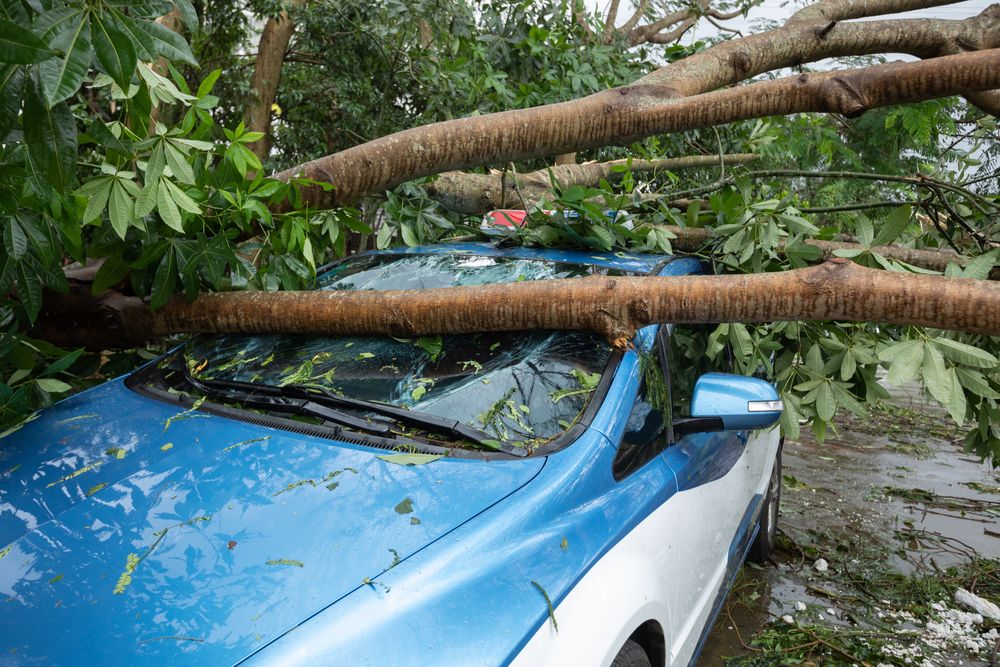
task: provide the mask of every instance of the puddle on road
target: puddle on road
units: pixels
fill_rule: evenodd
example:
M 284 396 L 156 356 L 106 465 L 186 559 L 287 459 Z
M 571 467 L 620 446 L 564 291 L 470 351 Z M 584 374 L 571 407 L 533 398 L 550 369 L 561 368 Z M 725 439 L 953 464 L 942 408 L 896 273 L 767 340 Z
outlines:
M 821 446 L 806 427 L 797 441 L 785 441 L 783 460 L 784 485 L 778 526 L 796 543 L 847 559 L 881 556 L 886 566 L 901 573 L 934 574 L 941 568 L 966 562 L 974 553 L 993 558 L 1000 556 L 1000 475 L 972 455 L 962 453 L 964 431 L 959 432 L 940 405 L 921 396 L 918 383 L 889 388 L 892 404 L 864 419 L 838 413 L 839 436 L 831 434 Z M 847 623 L 836 599 L 840 589 L 813 570 L 813 560 L 793 547 L 777 552 L 776 563 L 759 570 L 745 566 L 708 639 L 695 667 L 718 667 L 725 657 L 747 654 L 751 637 L 775 618 L 793 612 L 796 601 L 806 604 L 813 619 L 822 618 L 825 625 Z M 934 502 L 926 503 L 927 495 L 911 493 L 914 489 L 932 493 Z M 982 661 L 965 664 L 989 664 L 989 654 Z

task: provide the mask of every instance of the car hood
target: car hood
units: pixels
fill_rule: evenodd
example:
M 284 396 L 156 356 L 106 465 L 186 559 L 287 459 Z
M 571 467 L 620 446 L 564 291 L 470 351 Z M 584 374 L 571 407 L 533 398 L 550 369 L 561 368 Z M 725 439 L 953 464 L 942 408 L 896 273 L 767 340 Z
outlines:
M 119 380 L 61 402 L 0 441 L 0 657 L 0 664 L 101 664 L 225 665 L 240 660 L 355 590 L 402 561 L 528 483 L 544 465 L 544 459 L 485 462 L 445 459 L 411 467 L 378 459 L 382 452 L 180 409 L 132 394 Z

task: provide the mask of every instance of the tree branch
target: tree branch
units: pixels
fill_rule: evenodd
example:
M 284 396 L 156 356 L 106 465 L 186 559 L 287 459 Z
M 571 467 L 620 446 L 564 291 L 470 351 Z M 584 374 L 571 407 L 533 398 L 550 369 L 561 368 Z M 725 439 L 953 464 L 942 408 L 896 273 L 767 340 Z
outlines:
M 511 180 L 502 174 L 483 175 L 454 171 L 444 173 L 436 180 L 423 186 L 429 197 L 439 202 L 450 210 L 470 215 L 484 214 L 497 208 L 525 208 L 550 191 L 550 173 L 565 189 L 574 185 L 596 186 L 602 178 L 608 180 L 620 175 L 613 171 L 614 167 L 628 165 L 627 159 L 607 162 L 559 165 L 522 175 L 518 179 L 528 201 L 523 201 L 520 196 L 511 193 Z M 708 167 L 718 165 L 720 161 L 718 156 L 688 156 L 654 161 L 632 160 L 631 165 L 632 172 L 641 172 Z M 751 162 L 759 157 L 755 154 L 731 154 L 723 156 L 725 164 L 741 164 Z
M 246 128 L 252 132 L 262 132 L 264 136 L 246 146 L 263 162 L 270 154 L 270 128 L 272 107 L 274 103 L 289 42 L 295 30 L 294 16 L 287 11 L 282 11 L 278 19 L 268 19 L 262 32 L 258 47 L 258 54 L 251 79 L 252 96 L 249 102 L 246 113 Z M 307 0 L 287 0 L 287 5 L 291 8 L 303 6 Z
M 959 256 L 949 251 L 912 249 L 894 245 L 870 247 L 870 251 L 891 260 L 901 261 L 920 268 L 944 273 L 949 261 L 963 267 L 972 259 Z M 708 229 L 691 227 L 683 228 L 672 226 L 656 226 L 674 234 L 676 238 L 671 240 L 672 247 L 679 251 L 691 253 L 703 251 L 706 245 L 723 238 Z M 860 250 L 865 248 L 861 244 L 845 242 L 804 239 L 803 244 L 819 248 L 823 251 L 822 260 L 829 260 L 834 258 L 833 252 L 837 250 Z M 994 267 L 989 276 L 989 280 L 994 281 L 1000 280 L 1000 267 Z M 776 249 L 779 254 L 784 254 L 785 240 L 783 238 Z
M 638 85 L 608 90 L 571 102 L 436 123 L 375 140 L 277 174 L 284 181 L 299 175 L 337 186 L 327 193 L 318 187 L 303 187 L 304 198 L 313 206 L 346 205 L 366 195 L 381 192 L 406 181 L 444 171 L 555 155 L 611 145 L 626 145 L 655 134 L 686 131 L 748 119 L 805 112 L 836 112 L 852 118 L 872 108 L 938 98 L 1000 87 L 1000 50 L 994 49 L 916 62 L 892 63 L 853 70 L 811 74 L 729 88 L 679 100 L 668 87 Z
M 602 44 L 607 45 L 613 43 L 614 27 L 620 0 L 612 0 L 606 17 L 605 18 L 605 25 L 602 37 Z

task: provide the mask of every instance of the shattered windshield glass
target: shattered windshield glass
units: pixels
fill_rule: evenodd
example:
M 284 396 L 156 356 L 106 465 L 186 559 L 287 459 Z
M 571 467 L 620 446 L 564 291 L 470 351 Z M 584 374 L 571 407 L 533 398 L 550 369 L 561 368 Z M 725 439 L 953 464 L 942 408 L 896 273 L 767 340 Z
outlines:
M 566 430 L 578 419 L 594 391 L 612 351 L 605 338 L 586 332 L 564 331 L 541 331 L 449 335 L 410 339 L 372 336 L 348 337 L 219 335 L 193 337 L 182 350 L 190 374 L 202 380 L 236 381 L 275 386 L 302 385 L 322 388 L 340 396 L 396 406 L 464 423 L 502 441 L 520 442 L 529 452 Z M 591 266 L 499 257 L 442 255 L 368 255 L 336 266 L 319 280 L 320 289 L 423 289 L 525 280 L 579 277 L 593 272 Z M 178 357 L 169 365 L 177 369 L 182 362 Z

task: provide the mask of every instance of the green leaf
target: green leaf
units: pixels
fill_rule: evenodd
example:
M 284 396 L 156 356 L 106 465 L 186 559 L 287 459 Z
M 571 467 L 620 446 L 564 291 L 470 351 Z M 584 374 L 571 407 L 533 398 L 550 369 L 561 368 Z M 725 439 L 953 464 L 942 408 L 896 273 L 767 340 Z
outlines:
M 116 179 L 113 185 L 111 196 L 109 202 L 109 216 L 112 226 L 120 238 L 124 239 L 130 222 L 134 219 L 134 202 L 128 195 L 120 180 Z
M 168 187 L 164 186 L 165 178 L 161 178 L 160 186 L 157 189 L 157 206 L 160 216 L 169 227 L 182 234 L 184 233 L 182 218 L 177 206 L 168 191 Z
M 404 243 L 407 245 L 412 247 L 420 245 L 420 242 L 410 226 L 404 223 L 400 223 L 399 228 L 401 232 Z
M 81 11 L 71 16 L 62 30 L 51 39 L 51 45 L 63 52 L 62 56 L 48 60 L 39 65 L 40 76 L 49 106 L 70 98 L 79 90 L 91 65 L 91 28 L 89 12 Z
M 614 237 L 609 230 L 602 226 L 597 224 L 589 225 L 588 230 L 592 235 L 600 240 L 604 251 L 610 252 L 614 246 Z
M 418 347 L 419 347 L 432 357 L 434 359 L 441 354 L 443 342 L 441 336 L 439 334 L 432 336 L 421 337 L 413 344 Z
M 181 208 L 195 215 L 201 215 L 203 212 L 196 202 L 195 202 L 182 190 L 171 181 L 167 179 L 163 179 L 163 183 L 167 185 L 170 190 L 173 200 Z
M 13 286 L 16 276 L 16 268 L 19 262 L 7 254 L 6 251 L 0 248 L 0 294 L 6 295 Z
M 56 51 L 52 49 L 40 38 L 28 29 L 20 26 L 13 22 L 5 19 L 0 19 L 0 62 L 14 64 L 29 64 L 43 61 L 56 55 Z
M 745 361 L 749 360 L 753 354 L 753 341 L 745 325 L 741 323 L 731 323 L 731 331 L 730 340 L 733 346 L 734 353 L 740 358 Z
M 862 214 L 859 214 L 857 222 L 856 231 L 857 236 L 860 243 L 867 248 L 871 248 L 874 235 L 873 226 L 871 220 Z
M 107 73 L 123 90 L 127 90 L 136 69 L 137 61 L 136 51 L 129 37 L 117 29 L 110 20 L 104 19 L 99 15 L 94 15 L 94 23 L 93 46 L 98 59 Z
M 898 342 L 886 347 L 879 352 L 877 356 L 879 360 L 889 362 L 893 361 L 898 355 L 908 351 L 911 348 L 922 345 L 922 341 L 918 340 L 908 340 L 910 341 Z
M 41 376 L 53 375 L 57 373 L 65 371 L 68 368 L 83 354 L 84 350 L 82 348 L 68 354 L 46 368 L 40 375 Z
M 82 221 L 85 225 L 101 215 L 108 201 L 110 194 L 112 185 L 116 179 L 112 177 L 107 177 L 90 182 L 97 185 L 97 190 L 83 195 L 82 189 L 76 193 L 79 196 L 86 196 L 88 200 L 87 206 Z
M 25 91 L 24 108 L 24 115 L 33 121 L 24 125 L 24 136 L 28 154 L 33 164 L 45 179 L 61 193 L 71 182 L 75 175 L 77 151 L 77 132 L 75 120 L 67 104 L 62 102 L 50 108 L 46 105 L 37 73 L 33 72 L 28 78 Z
M 38 316 L 42 303 L 42 290 L 40 282 L 38 278 L 26 262 L 21 262 L 16 265 L 15 273 L 18 286 L 18 297 L 28 313 L 30 319 L 33 323 Z
M 71 391 L 72 387 L 68 384 L 59 380 L 48 378 L 38 378 L 34 381 L 37 385 L 47 392 L 52 393 L 61 393 Z
M 800 431 L 799 421 L 801 417 L 797 409 L 791 401 L 789 401 L 786 395 L 782 395 L 784 407 L 779 420 L 784 435 L 794 440 L 798 439 Z
M 16 261 L 20 261 L 27 250 L 27 237 L 16 218 L 9 218 L 3 232 L 3 239 L 5 248 L 8 254 Z
M 152 39 L 157 55 L 161 55 L 169 60 L 182 61 L 194 66 L 198 65 L 186 41 L 179 35 L 168 28 L 154 21 L 143 20 L 135 22 L 136 27 L 144 32 Z
M 54 270 L 42 262 L 34 255 L 30 254 L 25 256 L 25 260 L 31 267 L 35 273 L 43 279 L 46 286 L 56 291 L 64 293 L 69 293 L 69 288 L 68 281 L 64 272 L 58 267 Z
M 382 250 L 388 248 L 392 237 L 393 228 L 387 221 L 383 221 L 382 225 L 376 237 L 376 245 L 377 249 Z
M 966 416 L 967 406 L 967 400 L 965 394 L 954 367 L 949 370 L 949 379 L 951 386 L 946 404 L 950 414 L 958 426 L 962 425 Z
M 443 458 L 443 455 L 421 454 L 395 454 L 391 455 L 382 455 L 375 457 L 387 462 L 399 465 L 408 466 L 423 465 L 437 460 Z
M 985 398 L 1000 399 L 1000 394 L 992 388 L 986 378 L 978 371 L 957 367 L 955 371 L 960 384 L 975 394 Z
M 849 380 L 854 375 L 856 368 L 856 361 L 854 355 L 853 355 L 850 350 L 844 352 L 840 367 L 840 372 L 841 380 L 845 382 Z
M 806 355 L 806 364 L 808 368 L 817 374 L 821 374 L 824 364 L 822 354 L 822 348 L 818 345 L 812 345 Z
M 371 228 L 359 219 L 349 215 L 347 215 L 340 219 L 342 223 L 350 229 L 359 233 L 367 233 L 369 234 L 374 233 Z
M 907 204 L 896 209 L 887 216 L 878 235 L 873 239 L 871 246 L 877 246 L 886 245 L 893 242 L 905 229 L 909 222 L 911 215 L 911 207 Z
M 996 263 L 997 258 L 1000 253 L 1000 247 L 989 252 L 979 256 L 971 260 L 963 266 L 962 277 L 967 278 L 984 280 L 988 278 L 990 271 Z
M 933 397 L 944 405 L 948 405 L 949 395 L 951 391 L 951 377 L 945 365 L 944 357 L 938 348 L 932 345 L 925 345 L 922 367 L 922 372 L 925 385 Z
M 131 142 L 117 138 L 104 122 L 99 117 L 91 124 L 87 134 L 100 145 L 123 156 L 128 156 L 132 154 Z
M 176 282 L 176 260 L 173 247 L 171 246 L 166 253 L 159 265 L 153 280 L 151 291 L 151 302 L 150 306 L 151 310 L 155 310 L 164 304 L 169 298 L 173 294 Z
M 837 382 L 830 382 L 830 387 L 837 402 L 847 408 L 856 415 L 860 417 L 867 417 L 867 410 L 847 389 L 845 385 Z
M 196 184 L 194 173 L 184 154 L 174 146 L 167 142 L 166 145 L 166 160 L 176 178 L 190 185 Z
M 9 64 L 0 68 L 0 142 L 6 137 L 14 125 L 21 108 L 24 86 L 25 67 L 15 64 Z
M 989 368 L 1000 365 L 1000 361 L 994 356 L 984 350 L 947 338 L 939 337 L 930 340 L 931 344 L 940 348 L 943 354 L 954 361 L 968 365 L 983 368 Z
M 136 51 L 137 59 L 146 62 L 153 62 L 158 60 L 158 51 L 155 43 L 148 33 L 140 28 L 138 24 L 144 21 L 126 16 L 113 9 L 111 15 L 118 30 L 129 37 Z
M 92 285 L 92 293 L 97 295 L 102 293 L 112 286 L 122 282 L 128 274 L 130 267 L 129 263 L 122 256 L 112 256 L 107 258 L 99 268 Z
M 207 76 L 199 85 L 196 95 L 197 98 L 201 98 L 209 94 L 220 76 L 222 71 L 221 69 L 216 69 Z
M 173 0 L 173 4 L 180 11 L 182 20 L 187 28 L 194 33 L 199 26 L 198 16 L 189 0 Z
M 886 378 L 889 383 L 895 386 L 900 385 L 913 379 L 920 370 L 924 357 L 924 341 L 910 341 L 898 347 L 906 346 L 904 350 L 895 355 L 892 361 Z M 916 343 L 911 346 L 907 343 Z

